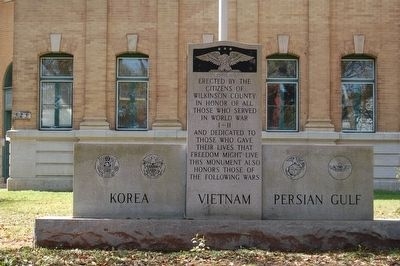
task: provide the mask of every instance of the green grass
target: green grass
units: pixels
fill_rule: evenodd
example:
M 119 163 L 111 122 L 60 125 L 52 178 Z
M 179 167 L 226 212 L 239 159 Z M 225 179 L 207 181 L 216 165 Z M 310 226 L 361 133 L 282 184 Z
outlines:
M 397 265 L 400 261 L 400 252 L 394 253 L 375 252 L 375 253 L 363 250 L 359 250 L 351 252 L 303 253 L 293 253 L 277 252 L 249 249 L 242 249 L 234 251 L 204 251 L 200 253 L 195 253 L 186 251 L 167 253 L 118 250 L 114 251 L 94 250 L 89 251 L 85 250 L 52 250 L 39 248 L 35 249 L 29 248 L 21 248 L 17 252 L 5 251 L 0 250 L 0 265 L 107 265 L 196 265 L 358 265 Z
M 72 216 L 72 193 L 54 192 L 44 192 L 22 191 L 14 192 L 0 189 L 0 266 L 11 265 L 263 265 L 267 264 L 278 265 L 317 265 L 321 264 L 330 265 L 400 265 L 400 250 L 384 251 L 370 251 L 361 249 L 350 252 L 343 252 L 339 251 L 312 253 L 297 253 L 275 252 L 251 249 L 242 249 L 234 251 L 223 251 L 203 250 L 195 252 L 185 251 L 168 253 L 119 250 L 108 251 L 102 250 L 57 250 L 32 247 L 34 221 L 36 217 L 51 216 Z M 400 219 L 400 192 L 375 191 L 374 212 L 375 218 L 381 218 Z
M 0 249 L 6 247 L 10 247 L 31 246 L 35 218 L 43 216 L 49 216 L 53 215 L 62 216 L 72 216 L 72 193 L 56 192 L 45 192 L 23 191 L 13 192 L 15 191 L 8 191 L 4 189 L 0 189 Z
M 400 192 L 379 191 L 375 191 L 374 194 L 374 215 L 375 219 L 383 218 L 388 219 L 399 219 L 400 217 Z

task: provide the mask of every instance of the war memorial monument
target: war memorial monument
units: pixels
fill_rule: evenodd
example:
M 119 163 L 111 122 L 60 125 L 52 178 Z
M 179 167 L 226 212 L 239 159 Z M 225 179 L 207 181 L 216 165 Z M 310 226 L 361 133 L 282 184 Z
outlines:
M 187 64 L 187 144 L 148 143 L 138 144 L 76 143 L 74 151 L 73 217 L 49 217 L 37 218 L 35 226 L 35 245 L 46 247 L 97 248 L 130 248 L 148 250 L 182 250 L 192 248 L 191 239 L 197 234 L 205 237 L 209 246 L 218 249 L 230 249 L 249 247 L 276 250 L 323 250 L 349 248 L 361 246 L 372 248 L 392 248 L 400 245 L 400 233 L 398 221 L 373 220 L 373 204 L 372 147 L 363 146 L 309 145 L 278 145 L 262 144 L 261 137 L 263 89 L 261 66 L 261 46 L 225 41 L 189 45 Z

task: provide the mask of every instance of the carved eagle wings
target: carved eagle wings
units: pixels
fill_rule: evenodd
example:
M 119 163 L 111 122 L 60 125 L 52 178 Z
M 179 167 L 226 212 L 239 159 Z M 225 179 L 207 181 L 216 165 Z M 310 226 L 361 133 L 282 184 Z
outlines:
M 232 66 L 240 62 L 243 62 L 248 61 L 254 58 L 254 57 L 243 54 L 238 52 L 232 51 L 228 54 L 221 54 L 221 53 L 217 51 L 213 51 L 202 55 L 197 56 L 197 58 L 203 61 L 211 62 L 212 63 L 218 66 L 218 71 L 232 71 L 231 65 Z

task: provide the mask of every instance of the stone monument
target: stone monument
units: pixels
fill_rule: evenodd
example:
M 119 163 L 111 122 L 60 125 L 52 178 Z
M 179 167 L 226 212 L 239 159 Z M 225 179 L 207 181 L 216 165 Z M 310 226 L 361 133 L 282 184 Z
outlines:
M 233 218 L 260 219 L 262 206 L 260 201 L 262 184 L 261 135 L 261 83 L 260 46 L 254 45 L 247 45 L 229 42 L 220 42 L 216 44 L 189 45 L 188 62 L 188 122 L 187 171 L 187 189 L 186 216 L 190 218 Z
M 204 235 L 210 248 L 227 249 L 250 247 L 277 250 L 323 250 L 364 247 L 381 249 L 398 247 L 400 243 L 400 228 L 397 221 L 373 221 L 373 206 L 372 147 L 364 146 L 320 145 L 277 145 L 263 144 L 261 138 L 262 104 L 264 85 L 261 74 L 260 46 L 223 41 L 214 43 L 190 45 L 188 59 L 188 86 L 187 90 L 188 114 L 187 144 L 139 143 L 76 143 L 74 151 L 74 196 L 73 217 L 48 217 L 35 219 L 35 245 L 45 247 L 97 248 L 130 248 L 148 250 L 182 250 L 192 248 L 191 239 L 197 234 Z

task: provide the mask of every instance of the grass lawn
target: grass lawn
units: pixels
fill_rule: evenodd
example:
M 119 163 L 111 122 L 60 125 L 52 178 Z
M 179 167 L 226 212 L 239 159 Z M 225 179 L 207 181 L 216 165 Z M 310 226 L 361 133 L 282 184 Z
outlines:
M 296 265 L 315 265 L 319 264 L 332 265 L 400 265 L 400 250 L 386 251 L 370 251 L 361 249 L 350 252 L 342 252 L 338 251 L 314 253 L 295 253 L 275 252 L 247 249 L 243 249 L 235 251 L 220 251 L 204 250 L 193 252 L 187 251 L 167 253 L 118 250 L 113 251 L 95 250 L 56 250 L 32 247 L 34 219 L 38 217 L 53 215 L 60 216 L 72 216 L 72 193 L 54 192 L 44 192 L 22 191 L 14 192 L 0 189 L 0 266 L 7 265 L 131 265 L 260 265 L 270 264 L 275 265 L 291 264 Z M 400 192 L 375 191 L 374 214 L 375 218 L 400 219 Z
M 44 192 L 22 191 L 8 191 L 5 189 L 0 189 L 0 249 L 7 247 L 12 248 L 16 248 L 24 246 L 32 246 L 32 242 L 34 222 L 37 217 L 54 215 L 59 216 L 72 216 L 72 193 L 56 192 Z
M 374 218 L 377 219 L 381 218 L 390 219 L 400 219 L 400 192 L 377 191 L 375 191 L 374 196 Z

